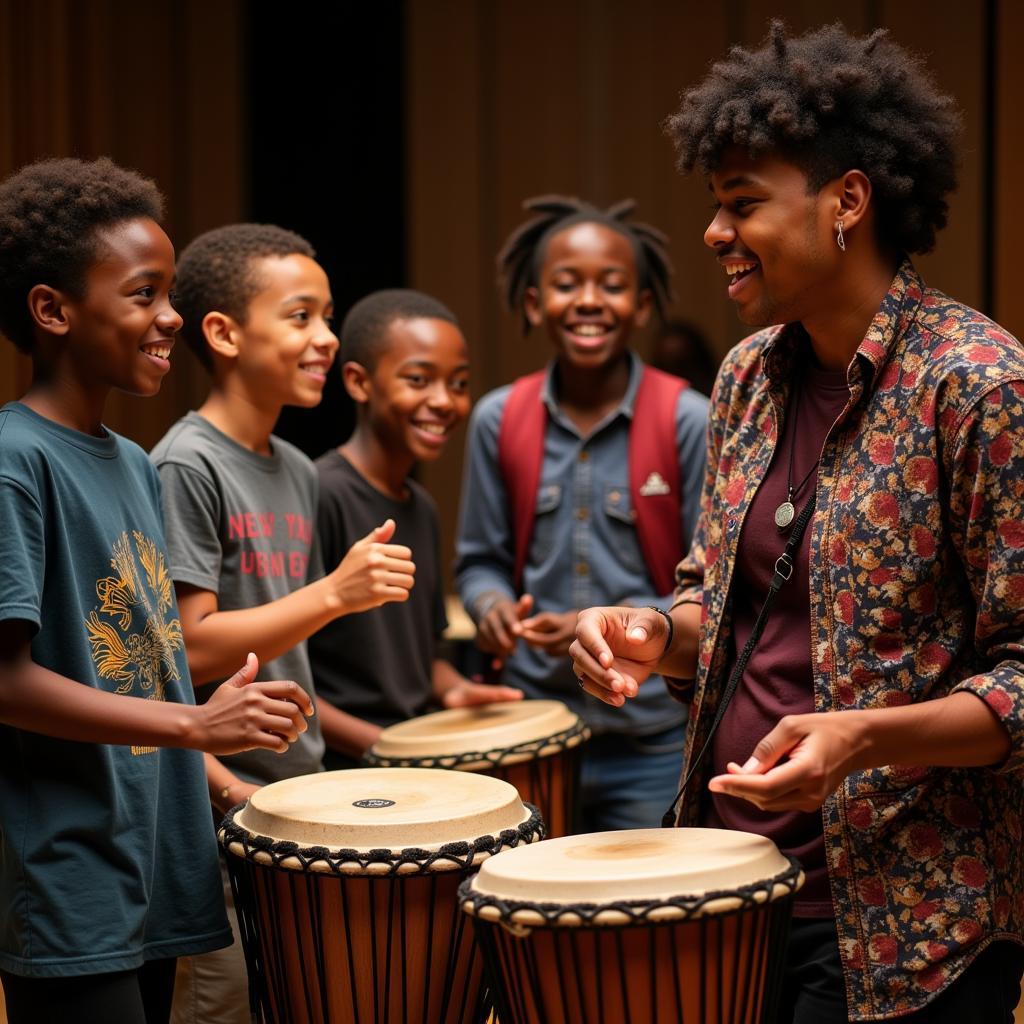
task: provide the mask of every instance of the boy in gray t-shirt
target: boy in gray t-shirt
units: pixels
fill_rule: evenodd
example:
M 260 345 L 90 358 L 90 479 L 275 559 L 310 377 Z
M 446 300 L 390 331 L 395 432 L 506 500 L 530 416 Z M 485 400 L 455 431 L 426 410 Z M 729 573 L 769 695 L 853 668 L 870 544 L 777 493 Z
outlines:
M 190 667 L 196 686 L 220 680 L 244 651 L 255 650 L 265 671 L 293 680 L 312 695 L 312 683 L 305 641 L 309 635 L 340 616 L 406 598 L 414 580 L 410 549 L 389 543 L 395 524 L 389 520 L 352 546 L 340 564 L 325 575 L 314 540 L 318 481 L 311 461 L 270 432 L 285 405 L 316 406 L 339 344 L 330 326 L 332 302 L 327 278 L 305 239 L 275 226 L 240 224 L 209 231 L 188 245 L 178 262 L 177 307 L 185 322 L 181 334 L 212 374 L 211 392 L 201 407 L 175 424 L 151 452 L 162 479 L 171 575 L 175 584 Z M 179 967 L 174 1021 L 249 1022 L 246 977 L 238 946 L 224 954 L 190 959 Z M 317 720 L 286 755 L 272 760 L 261 753 L 205 761 L 213 808 L 222 813 L 263 784 L 320 770 L 324 745 Z

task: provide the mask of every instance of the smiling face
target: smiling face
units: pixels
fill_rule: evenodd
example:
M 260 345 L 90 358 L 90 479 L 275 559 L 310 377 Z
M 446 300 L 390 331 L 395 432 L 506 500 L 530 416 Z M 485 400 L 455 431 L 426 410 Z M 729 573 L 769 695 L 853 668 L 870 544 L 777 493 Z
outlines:
M 66 324 L 66 355 L 78 383 L 90 391 L 104 392 L 112 388 L 143 396 L 156 394 L 170 366 L 169 356 L 182 321 L 170 303 L 175 271 L 174 251 L 168 236 L 154 220 L 138 218 L 96 231 L 96 259 L 86 272 L 82 297 L 64 297 L 62 303 Z
M 827 313 L 842 266 L 842 253 L 836 244 L 834 231 L 839 201 L 829 184 L 817 192 L 809 190 L 806 175 L 796 165 L 774 155 L 752 160 L 745 152 L 730 149 L 709 180 L 716 202 L 716 213 L 703 236 L 728 276 L 728 295 L 736 304 L 739 317 L 746 324 L 756 327 L 808 319 Z
M 525 295 L 527 317 L 534 326 L 544 326 L 564 362 L 583 368 L 597 368 L 613 362 L 624 352 L 634 329 L 645 325 L 650 314 L 651 292 L 639 288 L 635 253 L 631 240 L 607 225 L 589 221 L 571 225 L 553 235 L 548 242 L 536 287 L 529 288 Z
M 393 320 L 379 346 L 379 354 L 372 372 L 357 363 L 345 363 L 345 381 L 350 394 L 362 406 L 366 424 L 383 450 L 394 458 L 412 461 L 437 459 L 455 428 L 464 421 L 470 410 L 468 352 L 462 333 L 456 325 L 445 320 L 423 317 Z
M 250 394 L 258 396 L 261 406 L 288 405 L 311 407 L 318 405 L 339 344 L 331 325 L 333 305 L 327 276 L 319 264 L 305 255 L 292 254 L 282 257 L 265 257 L 256 261 L 252 271 L 262 287 L 249 302 L 245 323 L 234 325 L 232 329 L 237 345 L 237 353 L 232 370 L 246 386 Z

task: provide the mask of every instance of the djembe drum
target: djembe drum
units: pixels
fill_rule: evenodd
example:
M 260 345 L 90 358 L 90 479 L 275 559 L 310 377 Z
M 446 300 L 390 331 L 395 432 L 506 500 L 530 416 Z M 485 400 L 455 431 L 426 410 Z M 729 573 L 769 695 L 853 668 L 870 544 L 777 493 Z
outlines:
M 628 1021 L 637 1024 L 773 1024 L 793 897 L 803 881 L 803 871 L 765 838 L 744 833 L 707 829 L 649 829 L 583 835 L 544 842 L 497 855 L 459 889 L 463 909 L 473 917 L 501 1024 L 592 1024 Z
M 442 711 L 402 722 L 385 729 L 363 760 L 366 764 L 378 767 L 444 768 L 493 775 L 515 786 L 523 800 L 540 808 L 549 837 L 565 836 L 571 832 L 579 778 L 580 745 L 590 737 L 589 727 L 562 702 L 551 700 L 526 700 L 519 702 L 503 702 Z
M 472 1024 L 484 1016 L 482 970 L 472 933 L 457 905 L 457 884 L 492 854 L 540 839 L 543 829 L 536 809 L 525 808 L 512 786 L 494 778 L 453 772 L 356 769 L 290 779 L 267 786 L 226 817 L 218 833 L 231 878 L 250 981 L 250 998 L 261 1020 L 278 1024 L 405 1024 Z

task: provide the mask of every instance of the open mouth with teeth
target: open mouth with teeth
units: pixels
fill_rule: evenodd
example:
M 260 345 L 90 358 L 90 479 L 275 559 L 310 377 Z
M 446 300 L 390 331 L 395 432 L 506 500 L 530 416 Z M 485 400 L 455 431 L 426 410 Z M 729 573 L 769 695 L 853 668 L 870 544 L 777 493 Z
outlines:
M 447 435 L 448 431 L 448 427 L 444 424 L 433 422 L 414 422 L 414 426 L 418 429 L 438 437 L 443 437 Z
M 164 342 L 158 343 L 148 343 L 141 346 L 141 351 L 145 354 L 159 360 L 168 360 L 172 348 L 172 344 Z
M 731 297 L 739 288 L 743 281 L 752 275 L 758 268 L 759 264 L 754 261 L 740 261 L 727 264 L 723 264 L 723 268 L 729 279 L 729 283 L 728 290 Z
M 306 363 L 300 363 L 299 368 L 305 372 L 314 376 L 325 381 L 330 364 L 325 363 L 321 361 Z

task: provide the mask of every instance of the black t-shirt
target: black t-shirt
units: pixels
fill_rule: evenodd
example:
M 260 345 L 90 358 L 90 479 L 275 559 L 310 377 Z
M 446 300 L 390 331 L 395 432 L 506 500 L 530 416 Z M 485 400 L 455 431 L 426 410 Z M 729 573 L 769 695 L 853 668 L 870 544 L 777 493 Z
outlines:
M 430 495 L 414 481 L 406 480 L 410 496 L 400 502 L 377 490 L 339 452 L 331 450 L 315 461 L 320 480 L 318 532 L 326 572 L 332 572 L 353 544 L 390 517 L 397 526 L 392 542 L 410 547 L 416 567 L 415 584 L 407 602 L 393 602 L 370 611 L 342 616 L 310 638 L 309 652 L 317 695 L 345 712 L 383 726 L 426 712 L 431 693 L 431 668 L 437 641 L 446 626 L 439 560 L 439 533 L 436 507 Z

